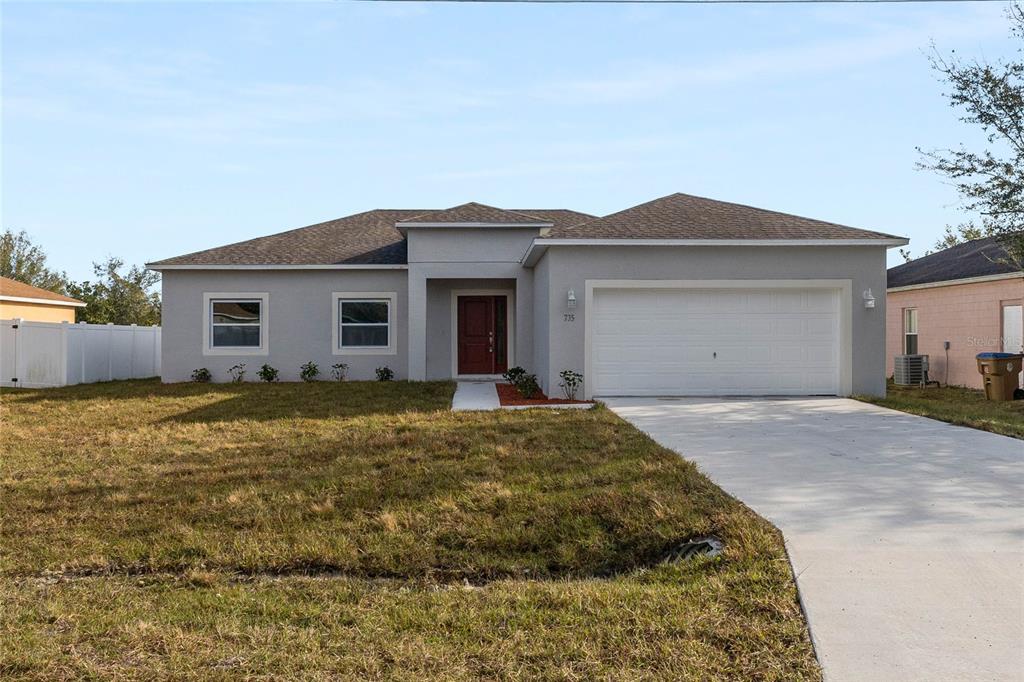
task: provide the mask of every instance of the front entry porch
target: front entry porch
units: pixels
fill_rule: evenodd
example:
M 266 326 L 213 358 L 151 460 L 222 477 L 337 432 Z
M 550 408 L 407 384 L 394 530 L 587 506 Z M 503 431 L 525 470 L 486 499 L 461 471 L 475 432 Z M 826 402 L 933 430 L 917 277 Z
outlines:
M 529 341 L 522 338 L 529 329 L 528 310 L 525 324 L 522 315 L 523 293 L 516 278 L 428 278 L 425 283 L 424 330 L 422 338 L 410 340 L 410 353 L 414 356 L 417 343 L 425 350 L 425 378 L 429 380 L 459 379 L 472 381 L 498 379 L 509 368 L 528 361 L 520 351 Z M 410 330 L 416 326 L 415 311 L 410 307 Z

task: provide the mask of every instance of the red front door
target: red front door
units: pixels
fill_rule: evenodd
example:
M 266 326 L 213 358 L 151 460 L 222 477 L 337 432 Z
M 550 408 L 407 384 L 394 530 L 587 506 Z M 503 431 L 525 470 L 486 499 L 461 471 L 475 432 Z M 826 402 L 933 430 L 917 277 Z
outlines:
M 480 374 L 498 374 L 507 370 L 507 299 L 503 296 L 459 296 L 458 300 L 457 343 L 457 366 L 459 375 Z

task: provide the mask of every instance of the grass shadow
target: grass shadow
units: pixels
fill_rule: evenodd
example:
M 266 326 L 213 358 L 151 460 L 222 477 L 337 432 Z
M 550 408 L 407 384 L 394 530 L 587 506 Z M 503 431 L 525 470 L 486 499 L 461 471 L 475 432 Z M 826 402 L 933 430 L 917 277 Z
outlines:
M 46 389 L 4 389 L 2 397 L 7 406 L 42 404 L 136 402 L 147 407 L 154 416 L 162 412 L 170 413 L 155 419 L 155 423 L 189 423 L 252 420 L 351 418 L 376 414 L 396 414 L 413 411 L 430 412 L 449 408 L 455 387 L 453 382 L 385 382 L 363 381 L 341 382 L 226 383 L 210 384 L 188 383 L 164 384 L 157 379 L 104 382 Z
M 386 382 L 356 381 L 352 382 L 312 382 L 305 384 L 274 383 L 270 384 L 240 384 L 218 385 L 217 392 L 223 398 L 164 418 L 161 423 L 185 423 L 218 422 L 242 420 L 321 419 L 354 418 L 375 415 L 386 415 L 410 412 L 430 412 L 450 408 L 455 385 L 450 382 Z

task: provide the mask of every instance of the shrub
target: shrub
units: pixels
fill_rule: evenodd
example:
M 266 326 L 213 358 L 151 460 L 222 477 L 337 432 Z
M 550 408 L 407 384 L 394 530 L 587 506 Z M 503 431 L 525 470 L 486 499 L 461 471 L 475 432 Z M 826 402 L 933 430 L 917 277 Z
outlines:
M 394 373 L 391 369 L 386 366 L 376 368 L 376 375 L 378 381 L 383 382 L 392 381 L 394 377 Z
M 232 382 L 239 383 L 243 382 L 246 371 L 246 363 L 240 363 L 231 367 L 228 371 L 232 378 Z
M 516 387 L 520 394 L 525 398 L 530 398 L 539 393 L 540 389 L 536 375 L 527 373 L 525 369 L 519 366 L 508 369 L 502 376 L 506 381 Z
M 315 362 L 311 361 L 302 365 L 300 369 L 300 377 L 303 381 L 308 382 L 315 381 L 320 374 L 320 370 L 318 366 Z
M 519 366 L 508 369 L 502 376 L 509 384 L 517 385 L 520 379 L 527 374 L 526 370 Z
M 344 363 L 338 363 L 331 366 L 331 373 L 333 378 L 337 381 L 344 381 L 346 377 L 348 368 L 348 364 Z
M 261 380 L 268 383 L 277 381 L 279 371 L 268 364 L 263 364 L 258 372 L 258 375 Z
M 577 372 L 570 370 L 563 370 L 559 375 L 563 381 L 560 385 L 567 400 L 576 400 L 578 389 L 583 385 L 583 375 Z
M 191 377 L 192 381 L 198 383 L 209 383 L 212 379 L 211 371 L 204 367 L 193 370 Z
M 524 374 L 515 385 L 522 397 L 528 399 L 533 397 L 541 392 L 541 390 L 535 374 Z

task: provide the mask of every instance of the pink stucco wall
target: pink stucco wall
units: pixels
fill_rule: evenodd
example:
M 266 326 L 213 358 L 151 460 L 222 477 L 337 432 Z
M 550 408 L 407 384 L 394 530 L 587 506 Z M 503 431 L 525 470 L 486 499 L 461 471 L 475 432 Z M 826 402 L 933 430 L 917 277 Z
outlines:
M 887 376 L 893 375 L 894 355 L 903 353 L 903 309 L 918 308 L 918 353 L 930 355 L 930 378 L 945 383 L 982 388 L 981 378 L 977 371 L 975 357 L 980 352 L 1004 350 L 1001 344 L 1001 308 L 1004 303 L 1020 304 L 1024 296 L 1024 278 L 892 292 L 887 293 L 886 341 L 887 345 Z M 946 354 L 942 343 L 950 340 L 948 378 L 946 371 Z

